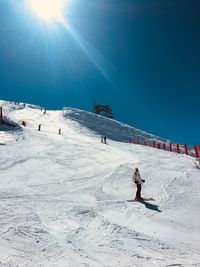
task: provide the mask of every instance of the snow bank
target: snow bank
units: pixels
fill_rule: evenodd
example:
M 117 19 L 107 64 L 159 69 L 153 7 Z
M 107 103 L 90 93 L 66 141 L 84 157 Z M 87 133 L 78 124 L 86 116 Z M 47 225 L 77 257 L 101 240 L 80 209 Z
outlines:
M 109 139 L 122 142 L 129 142 L 129 138 L 136 140 L 154 142 L 152 141 L 161 142 L 167 142 L 167 140 L 163 138 L 153 135 L 130 126 L 119 122 L 113 119 L 111 119 L 92 113 L 76 109 L 69 108 L 65 108 L 64 111 L 64 116 L 69 119 L 77 122 L 83 126 L 81 127 L 85 127 L 92 131 L 96 134 L 102 136 L 100 135 L 104 135 L 108 137 Z

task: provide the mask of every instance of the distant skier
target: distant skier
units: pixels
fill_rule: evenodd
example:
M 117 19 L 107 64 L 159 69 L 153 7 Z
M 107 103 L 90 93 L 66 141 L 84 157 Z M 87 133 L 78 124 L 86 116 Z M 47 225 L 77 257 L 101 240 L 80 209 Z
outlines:
M 46 112 L 46 108 L 43 113 L 45 116 Z
M 104 140 L 104 144 L 108 144 L 106 143 L 107 137 L 106 136 L 103 137 Z
M 41 129 L 41 124 L 39 124 L 38 129 L 39 132 Z
M 141 191 L 142 183 L 146 182 L 144 181 L 146 180 L 141 179 L 140 172 L 139 174 L 139 169 L 137 168 L 135 168 L 135 171 L 133 175 L 133 181 L 136 185 L 137 186 L 137 190 L 135 200 L 142 200 L 143 198 L 141 196 Z
M 59 129 L 58 132 L 59 135 L 61 135 L 61 129 Z

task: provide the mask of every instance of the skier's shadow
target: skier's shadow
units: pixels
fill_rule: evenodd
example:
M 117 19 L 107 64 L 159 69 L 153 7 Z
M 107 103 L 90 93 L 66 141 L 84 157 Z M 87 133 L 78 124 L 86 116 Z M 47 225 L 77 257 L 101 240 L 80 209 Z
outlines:
M 161 212 L 161 210 L 160 210 L 158 205 L 152 204 L 148 202 L 145 200 L 138 201 L 134 200 L 126 200 L 129 202 L 138 202 L 144 204 L 144 206 L 148 209 L 159 212 Z M 154 199 L 149 199 L 152 200 Z
M 144 201 L 140 201 L 143 205 L 144 203 L 144 206 L 148 209 L 150 209 L 154 211 L 161 212 L 161 210 L 160 210 L 158 205 L 152 204 L 143 200 Z

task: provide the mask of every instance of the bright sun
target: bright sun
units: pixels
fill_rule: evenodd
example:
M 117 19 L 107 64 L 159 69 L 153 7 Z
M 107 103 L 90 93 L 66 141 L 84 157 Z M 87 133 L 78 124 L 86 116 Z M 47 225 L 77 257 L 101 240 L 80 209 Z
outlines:
M 35 14 L 40 18 L 46 21 L 47 22 L 51 22 L 55 21 L 64 22 L 63 11 L 64 8 L 66 4 L 66 0 L 29 0 L 30 7 Z

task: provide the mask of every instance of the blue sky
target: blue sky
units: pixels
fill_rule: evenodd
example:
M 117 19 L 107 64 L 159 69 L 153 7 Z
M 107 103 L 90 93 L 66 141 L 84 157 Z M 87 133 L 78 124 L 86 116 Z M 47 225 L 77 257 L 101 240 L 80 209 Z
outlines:
M 0 97 L 2 99 L 33 103 L 53 109 L 59 109 L 68 106 L 92 111 L 93 103 L 108 104 L 113 110 L 114 117 L 118 120 L 163 137 L 168 138 L 175 142 L 192 144 L 200 142 L 200 125 L 198 119 L 200 112 L 200 20 L 199 14 L 200 6 L 199 1 L 155 0 L 150 1 L 134 0 L 73 0 L 65 11 L 65 18 L 67 22 L 67 29 L 59 23 L 48 25 L 38 19 L 26 5 L 27 1 L 0 0 L 0 82 L 1 86 Z

